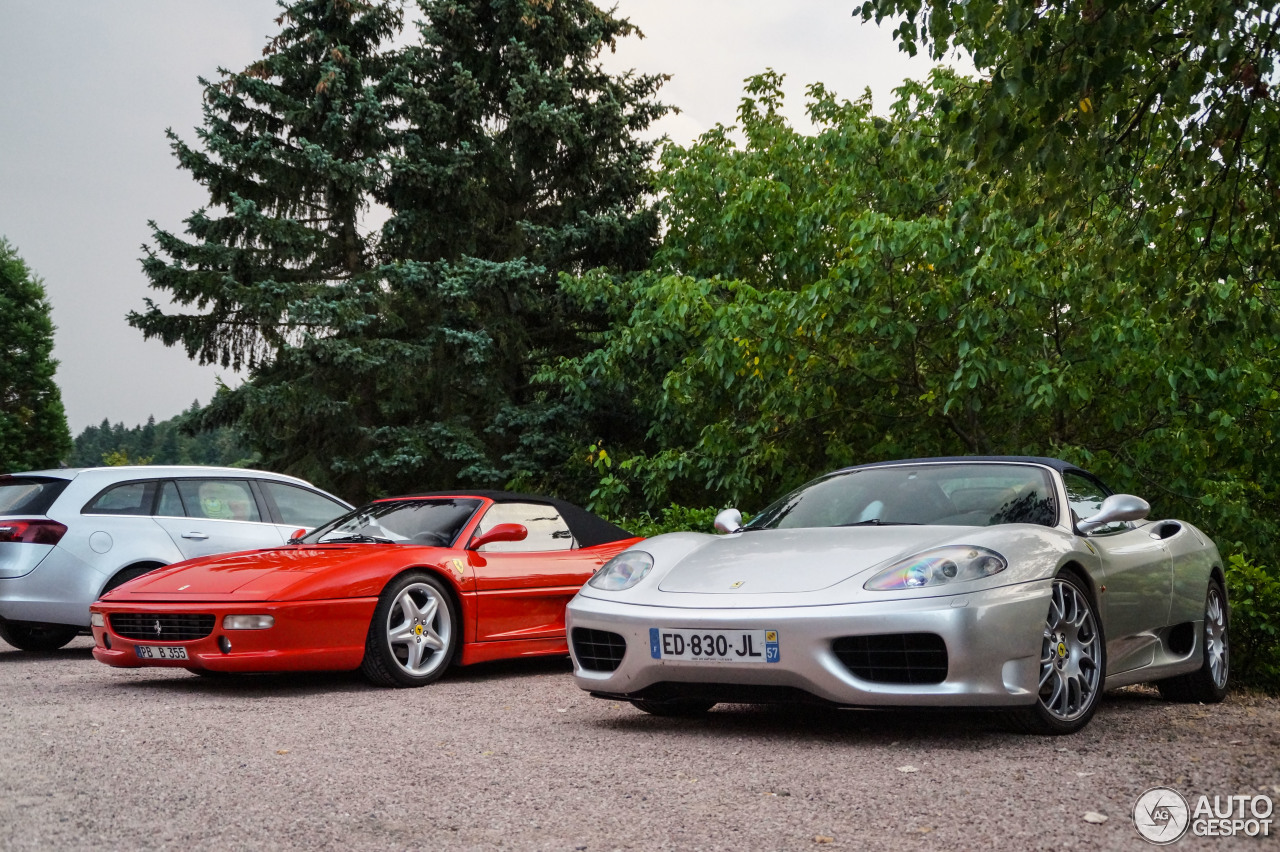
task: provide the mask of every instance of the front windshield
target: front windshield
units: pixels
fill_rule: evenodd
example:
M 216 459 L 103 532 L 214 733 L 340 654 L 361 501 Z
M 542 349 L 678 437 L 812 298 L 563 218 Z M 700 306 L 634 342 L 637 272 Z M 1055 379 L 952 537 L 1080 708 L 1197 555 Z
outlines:
M 840 472 L 817 479 L 792 492 L 757 515 L 744 530 L 899 524 L 985 526 L 1009 523 L 1030 523 L 1053 527 L 1057 521 L 1057 504 L 1051 476 L 1042 468 L 1024 464 L 952 463 L 895 465 Z
M 454 544 L 458 536 L 482 503 L 476 499 L 412 499 L 379 501 L 357 509 L 317 529 L 300 539 L 301 543 L 372 542 L 448 547 Z

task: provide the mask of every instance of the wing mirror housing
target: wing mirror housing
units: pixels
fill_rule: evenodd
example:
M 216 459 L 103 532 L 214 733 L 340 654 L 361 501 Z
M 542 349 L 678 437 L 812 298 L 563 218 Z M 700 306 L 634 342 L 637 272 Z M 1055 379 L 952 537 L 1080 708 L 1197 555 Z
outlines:
M 527 528 L 523 525 L 515 523 L 502 523 L 496 525 L 488 531 L 473 538 L 470 546 L 471 550 L 477 550 L 484 545 L 495 542 L 511 542 L 522 541 L 527 538 L 528 534 Z
M 714 519 L 714 526 L 715 530 L 721 533 L 726 534 L 737 532 L 742 528 L 742 516 L 740 511 L 735 508 L 729 508 L 720 512 Z
M 1150 511 L 1150 505 L 1143 499 L 1133 495 L 1123 494 L 1114 494 L 1104 499 L 1097 513 L 1089 518 L 1077 522 L 1077 528 L 1081 534 L 1087 534 L 1112 523 L 1142 520 L 1146 518 Z
M 294 531 L 287 540 L 287 544 L 296 544 L 300 543 L 301 539 L 307 534 L 307 530 L 304 528 L 299 528 Z

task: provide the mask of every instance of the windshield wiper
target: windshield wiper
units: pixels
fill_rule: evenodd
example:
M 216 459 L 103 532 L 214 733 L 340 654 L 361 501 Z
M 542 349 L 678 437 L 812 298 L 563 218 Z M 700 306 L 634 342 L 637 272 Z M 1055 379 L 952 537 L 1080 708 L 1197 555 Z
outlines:
M 348 535 L 322 539 L 316 543 L 391 543 L 393 542 L 389 539 L 363 534 L 350 534 Z
M 886 526 L 909 525 L 923 525 L 916 522 L 885 521 L 874 517 L 873 519 L 836 525 L 843 527 L 870 526 Z

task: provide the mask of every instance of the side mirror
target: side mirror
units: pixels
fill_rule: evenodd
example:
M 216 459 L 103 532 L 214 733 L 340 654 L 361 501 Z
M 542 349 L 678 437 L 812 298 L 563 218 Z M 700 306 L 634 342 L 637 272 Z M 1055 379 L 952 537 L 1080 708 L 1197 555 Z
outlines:
M 1145 519 L 1150 511 L 1150 505 L 1144 500 L 1136 496 L 1124 494 L 1115 494 L 1105 498 L 1096 514 L 1087 519 L 1077 522 L 1077 529 L 1082 534 L 1086 534 L 1112 523 Z
M 511 541 L 521 541 L 527 538 L 528 532 L 525 526 L 515 523 L 502 523 L 496 525 L 488 531 L 473 538 L 469 549 L 476 550 L 488 543 Z
M 307 534 L 307 530 L 304 528 L 299 528 L 292 533 L 286 543 L 291 545 L 300 543 L 300 540 Z
M 714 527 L 716 531 L 726 534 L 737 532 L 742 528 L 742 519 L 741 512 L 735 508 L 730 508 L 724 510 L 717 515 L 714 520 Z

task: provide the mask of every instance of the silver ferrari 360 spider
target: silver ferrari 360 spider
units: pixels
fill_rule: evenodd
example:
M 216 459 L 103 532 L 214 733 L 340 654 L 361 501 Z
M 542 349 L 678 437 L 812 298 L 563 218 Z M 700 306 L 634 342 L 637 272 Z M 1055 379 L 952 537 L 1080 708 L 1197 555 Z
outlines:
M 1149 505 L 1138 497 L 1113 493 L 1094 475 L 1059 460 L 1027 457 L 960 457 L 891 462 L 848 468 L 818 478 L 772 504 L 742 527 L 740 512 L 726 509 L 715 522 L 722 535 L 674 532 L 641 542 L 607 562 L 569 604 L 567 617 L 577 684 L 596 696 L 627 701 L 658 715 L 699 714 L 717 703 L 819 702 L 843 706 L 997 708 L 1016 730 L 1049 734 L 1073 733 L 1088 723 L 1104 689 L 1153 680 L 1168 700 L 1214 702 L 1224 698 L 1228 677 L 1228 614 L 1221 559 L 1213 541 L 1185 520 L 1148 521 Z

